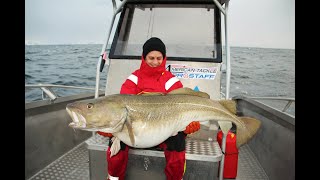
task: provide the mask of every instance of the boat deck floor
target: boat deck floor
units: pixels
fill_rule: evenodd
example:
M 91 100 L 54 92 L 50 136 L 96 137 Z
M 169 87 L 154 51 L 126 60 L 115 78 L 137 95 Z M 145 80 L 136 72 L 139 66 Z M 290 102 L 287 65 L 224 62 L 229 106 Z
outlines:
M 76 147 L 71 150 L 43 169 L 29 179 L 30 180 L 89 180 L 89 155 L 87 147 L 84 141 Z M 239 149 L 238 164 L 238 169 L 237 176 L 235 180 L 267 180 L 269 179 L 253 153 L 248 145 L 244 145 Z M 224 180 L 229 180 L 228 178 Z

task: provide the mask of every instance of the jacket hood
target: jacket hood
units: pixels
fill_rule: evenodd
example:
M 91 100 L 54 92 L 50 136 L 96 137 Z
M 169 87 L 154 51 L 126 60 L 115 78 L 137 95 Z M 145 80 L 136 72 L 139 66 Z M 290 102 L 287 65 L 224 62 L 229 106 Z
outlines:
M 155 67 L 150 67 L 146 62 L 143 56 L 141 58 L 140 72 L 145 75 L 150 76 L 157 76 L 162 75 L 163 71 L 164 73 L 166 69 L 165 65 L 166 67 L 166 58 L 165 56 L 161 64 L 159 65 L 161 66 Z

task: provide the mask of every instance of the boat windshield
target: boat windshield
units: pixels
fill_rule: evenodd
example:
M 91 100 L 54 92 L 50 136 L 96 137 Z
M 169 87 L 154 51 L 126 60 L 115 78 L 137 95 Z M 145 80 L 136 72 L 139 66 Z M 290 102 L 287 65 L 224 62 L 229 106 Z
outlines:
M 140 59 L 141 56 L 143 43 L 150 37 L 159 37 L 166 44 L 167 50 L 167 55 L 169 59 L 178 60 L 193 60 L 198 59 L 198 61 L 221 62 L 221 46 L 220 23 L 218 20 L 220 17 L 220 12 L 214 4 L 157 4 L 132 4 L 128 3 L 124 8 L 119 20 L 120 22 L 116 30 L 110 53 L 110 58 L 117 59 Z

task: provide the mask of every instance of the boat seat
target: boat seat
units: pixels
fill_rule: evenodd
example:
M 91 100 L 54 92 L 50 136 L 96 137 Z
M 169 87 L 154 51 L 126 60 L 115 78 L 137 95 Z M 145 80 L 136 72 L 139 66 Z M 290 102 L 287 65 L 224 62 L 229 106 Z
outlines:
M 186 138 L 186 159 L 189 160 L 208 161 L 213 162 L 217 162 L 221 160 L 222 155 L 221 150 L 218 143 L 215 141 L 208 141 L 189 138 Z M 90 138 L 86 141 L 87 147 L 88 149 L 102 151 L 106 151 L 108 147 L 109 142 L 109 138 L 97 134 Z M 164 155 L 163 150 L 160 149 L 155 147 L 151 148 L 147 148 L 143 149 L 139 148 L 134 148 L 130 147 L 129 152 L 129 154 L 140 155 L 146 155 L 151 156 L 164 157 Z
M 184 178 L 188 177 L 192 179 L 196 177 L 203 177 L 203 179 L 216 179 L 218 171 L 218 162 L 220 162 L 222 158 L 222 153 L 217 141 L 211 141 L 186 137 L 186 158 L 187 164 Z M 126 180 L 137 179 L 145 179 L 142 177 L 153 177 L 153 180 L 158 180 L 165 179 L 165 176 L 163 172 L 166 163 L 163 150 L 156 148 L 139 149 L 130 147 L 129 152 L 129 158 L 127 170 Z M 89 151 L 89 159 L 90 179 L 102 179 L 107 176 L 106 150 L 107 150 L 109 142 L 109 138 L 96 134 L 85 142 Z

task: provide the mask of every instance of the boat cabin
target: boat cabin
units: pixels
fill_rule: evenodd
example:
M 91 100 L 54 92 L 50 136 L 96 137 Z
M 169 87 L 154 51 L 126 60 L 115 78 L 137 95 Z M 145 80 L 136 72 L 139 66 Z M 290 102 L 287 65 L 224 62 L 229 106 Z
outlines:
M 112 40 L 111 48 L 109 53 L 107 75 L 106 94 L 120 93 L 120 87 L 127 77 L 135 70 L 139 68 L 141 63 L 142 47 L 145 41 L 152 37 L 158 37 L 163 41 L 166 46 L 167 54 L 167 69 L 179 78 L 185 87 L 196 88 L 210 94 L 211 98 L 217 99 L 221 99 L 220 88 L 222 55 L 221 22 L 220 23 L 221 13 L 219 9 L 212 0 L 180 1 L 173 0 L 157 1 L 144 0 L 140 1 L 133 0 L 121 1 L 124 3 L 121 12 L 114 18 L 118 18 L 118 24 L 113 28 L 114 36 L 108 41 Z

